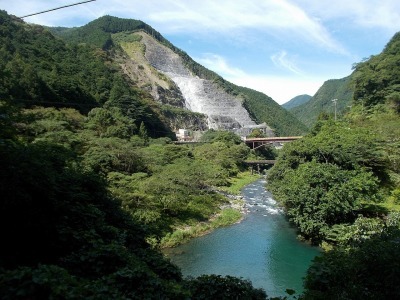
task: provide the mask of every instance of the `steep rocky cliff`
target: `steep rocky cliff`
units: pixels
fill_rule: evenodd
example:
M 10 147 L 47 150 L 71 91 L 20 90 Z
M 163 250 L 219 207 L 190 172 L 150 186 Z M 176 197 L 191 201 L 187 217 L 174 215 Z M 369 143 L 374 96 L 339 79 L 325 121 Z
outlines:
M 137 33 L 118 33 L 113 35 L 113 39 L 123 50 L 124 54 L 120 55 L 116 52 L 117 61 L 124 73 L 138 86 L 152 95 L 154 99 L 164 104 L 169 104 L 174 106 L 183 108 L 185 105 L 185 101 L 180 89 L 171 79 L 165 76 L 157 70 L 157 68 L 152 67 L 145 55 L 146 51 L 146 45 L 141 40 L 153 39 L 143 32 L 139 32 Z M 160 61 L 164 57 L 159 57 Z
M 174 82 L 179 89 L 184 99 L 184 106 L 189 110 L 207 115 L 208 127 L 215 129 L 226 129 L 235 130 L 247 126 L 256 125 L 242 105 L 240 97 L 229 94 L 216 84 L 209 80 L 200 78 L 192 73 L 185 65 L 181 57 L 169 48 L 161 44 L 146 33 L 140 31 L 141 41 L 145 46 L 145 56 L 149 63 L 156 69 L 164 74 Z
M 249 89 L 239 87 L 226 81 L 217 74 L 205 68 L 197 63 L 184 52 L 173 45 L 159 33 L 148 25 L 138 20 L 116 18 L 109 16 L 105 16 L 78 28 L 52 28 L 52 32 L 71 43 L 89 43 L 109 53 L 113 53 L 112 57 L 131 84 L 147 92 L 160 106 L 161 111 L 166 111 L 168 125 L 174 130 L 184 125 L 194 130 L 202 130 L 207 128 L 231 130 L 241 135 L 249 134 L 254 126 L 263 125 L 264 130 L 267 135 L 296 135 L 303 134 L 306 130 L 303 124 L 266 95 Z M 252 110 L 257 106 L 257 111 Z

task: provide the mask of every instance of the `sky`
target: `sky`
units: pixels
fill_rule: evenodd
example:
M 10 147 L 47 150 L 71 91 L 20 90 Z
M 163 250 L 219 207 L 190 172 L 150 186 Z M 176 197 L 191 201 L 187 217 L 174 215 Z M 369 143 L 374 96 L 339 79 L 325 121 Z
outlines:
M 49 26 L 78 27 L 105 15 L 141 20 L 150 25 L 173 44 L 187 53 L 196 61 L 231 82 L 257 90 L 271 97 L 281 105 L 298 95 L 307 94 L 313 96 L 326 80 L 343 78 L 351 74 L 353 64 L 380 53 L 396 32 L 400 31 L 400 0 L 392 0 L 228 0 L 97 0 L 90 2 L 25 18 L 26 22 Z M 70 4 L 78 3 L 85 0 L 0 0 L 0 9 L 20 17 Z

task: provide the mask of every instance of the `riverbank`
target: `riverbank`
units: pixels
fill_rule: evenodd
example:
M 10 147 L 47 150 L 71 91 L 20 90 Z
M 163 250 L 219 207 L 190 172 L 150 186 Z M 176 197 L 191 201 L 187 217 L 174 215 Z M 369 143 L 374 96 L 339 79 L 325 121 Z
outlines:
M 265 179 L 261 178 L 244 187 L 241 193 L 247 212 L 244 219 L 236 224 L 214 230 L 209 234 L 196 238 L 176 247 L 163 250 L 164 255 L 180 268 L 184 276 L 196 277 L 205 274 L 216 274 L 240 277 L 250 280 L 255 288 L 263 288 L 269 296 L 280 297 L 286 297 L 285 289 L 293 289 L 298 293 L 302 293 L 302 277 L 304 277 L 312 259 L 320 253 L 319 249 L 300 242 L 296 237 L 296 231 L 288 222 L 282 210 L 277 204 L 270 193 L 265 189 Z
M 161 248 L 168 248 L 175 247 L 188 241 L 193 238 L 207 234 L 220 227 L 232 225 L 242 220 L 243 216 L 246 212 L 245 207 L 245 203 L 239 195 L 242 188 L 260 178 L 260 176 L 252 174 L 249 172 L 242 172 L 230 180 L 231 183 L 229 187 L 218 188 L 214 190 L 226 197 L 228 201 L 220 207 L 220 211 L 207 221 L 198 223 L 191 226 L 188 225 L 176 228 L 173 232 L 168 234 L 161 239 L 158 246 Z
M 228 187 L 223 187 L 219 188 L 219 191 L 227 192 L 228 194 L 235 195 L 240 195 L 242 189 L 249 184 L 259 179 L 260 179 L 261 175 L 256 174 L 252 174 L 248 171 L 249 172 L 242 172 L 240 173 L 235 177 L 230 180 L 230 186 Z

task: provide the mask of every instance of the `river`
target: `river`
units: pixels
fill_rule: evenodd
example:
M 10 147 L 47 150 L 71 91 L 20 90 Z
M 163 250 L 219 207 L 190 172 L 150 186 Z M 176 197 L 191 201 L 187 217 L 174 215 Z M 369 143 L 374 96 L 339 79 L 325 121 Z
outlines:
M 250 280 L 255 288 L 263 288 L 269 296 L 284 296 L 286 288 L 293 289 L 299 294 L 302 290 L 302 280 L 312 260 L 321 250 L 301 242 L 296 237 L 295 229 L 291 227 L 285 218 L 283 212 L 277 205 L 271 194 L 265 190 L 265 180 L 261 179 L 243 188 L 242 193 L 249 212 L 245 216 L 242 222 L 216 230 L 207 235 L 193 239 L 187 243 L 174 248 L 164 250 L 166 255 L 181 269 L 184 276 L 191 276 L 195 277 L 204 274 L 230 275 Z

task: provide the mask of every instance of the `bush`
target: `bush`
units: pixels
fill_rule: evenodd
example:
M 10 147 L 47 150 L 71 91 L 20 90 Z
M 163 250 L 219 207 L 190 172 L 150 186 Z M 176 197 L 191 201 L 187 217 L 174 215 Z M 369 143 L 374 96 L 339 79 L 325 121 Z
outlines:
M 187 286 L 191 293 L 191 299 L 195 300 L 198 299 L 224 299 L 228 300 L 233 299 L 253 300 L 264 299 L 267 297 L 265 291 L 261 289 L 257 289 L 253 287 L 250 281 L 230 276 L 223 277 L 219 275 L 203 275 L 197 278 L 187 280 Z

